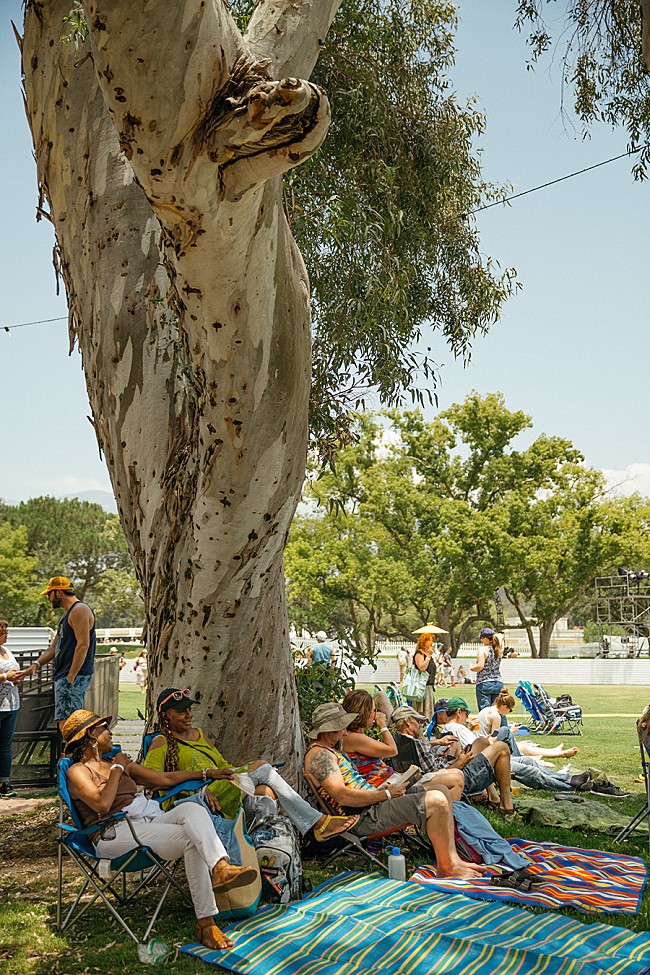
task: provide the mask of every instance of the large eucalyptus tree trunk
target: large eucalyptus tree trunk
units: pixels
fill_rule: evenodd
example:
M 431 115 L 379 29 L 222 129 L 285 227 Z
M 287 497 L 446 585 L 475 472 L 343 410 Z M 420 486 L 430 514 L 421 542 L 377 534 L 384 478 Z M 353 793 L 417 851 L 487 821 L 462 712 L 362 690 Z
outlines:
M 31 0 L 26 7 L 23 66 L 27 113 L 35 145 L 42 213 L 46 200 L 57 235 L 57 262 L 69 299 L 71 340 L 79 343 L 98 442 L 104 450 L 121 517 L 145 597 L 152 697 L 165 685 L 189 686 L 200 701 L 199 719 L 233 760 L 299 754 L 297 710 L 287 631 L 282 552 L 304 477 L 310 373 L 310 319 L 307 275 L 283 213 L 280 176 L 319 148 L 329 125 L 328 103 L 321 89 L 290 76 L 308 78 L 340 0 L 260 0 L 243 38 L 222 0 L 105 0 L 83 3 L 90 36 L 79 49 L 60 40 L 72 0 Z

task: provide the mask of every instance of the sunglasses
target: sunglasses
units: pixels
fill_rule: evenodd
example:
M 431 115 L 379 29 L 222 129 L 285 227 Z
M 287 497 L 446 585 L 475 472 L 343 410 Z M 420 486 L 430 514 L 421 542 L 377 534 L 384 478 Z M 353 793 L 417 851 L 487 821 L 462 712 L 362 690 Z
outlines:
M 188 687 L 184 689 L 174 691 L 162 700 L 158 706 L 159 713 L 168 701 L 173 700 L 179 702 L 185 698 L 191 698 L 191 691 Z

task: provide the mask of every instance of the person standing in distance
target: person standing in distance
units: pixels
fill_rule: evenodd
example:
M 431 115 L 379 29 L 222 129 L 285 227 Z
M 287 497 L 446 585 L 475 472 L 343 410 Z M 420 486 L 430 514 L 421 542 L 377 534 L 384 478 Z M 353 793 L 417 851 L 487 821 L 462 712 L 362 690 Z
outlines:
M 41 594 L 47 597 L 52 607 L 64 609 L 64 615 L 60 621 L 56 635 L 49 647 L 22 673 L 22 677 L 33 676 L 42 665 L 54 660 L 54 679 L 55 717 L 61 729 L 64 722 L 73 712 L 83 708 L 84 698 L 93 674 L 96 645 L 95 618 L 91 609 L 75 595 L 73 584 L 67 577 L 58 576 L 52 578 Z
M 482 645 L 477 652 L 477 660 L 469 669 L 477 674 L 476 683 L 477 710 L 480 711 L 494 703 L 503 689 L 504 685 L 500 671 L 500 663 L 503 656 L 503 637 L 488 626 L 480 631 L 479 638 Z
M 316 635 L 316 644 L 310 647 L 307 653 L 307 667 L 316 664 L 329 665 L 331 661 L 332 651 L 332 647 L 327 641 L 327 636 L 325 632 L 321 630 Z

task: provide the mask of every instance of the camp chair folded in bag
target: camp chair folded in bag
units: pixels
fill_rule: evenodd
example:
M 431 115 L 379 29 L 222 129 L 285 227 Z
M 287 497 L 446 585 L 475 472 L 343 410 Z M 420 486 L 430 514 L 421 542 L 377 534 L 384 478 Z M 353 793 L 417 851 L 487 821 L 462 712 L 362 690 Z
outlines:
M 121 811 L 85 828 L 70 795 L 66 778 L 73 759 L 64 757 L 60 760 L 58 768 L 59 803 L 58 869 L 57 928 L 61 932 L 73 926 L 98 900 L 102 902 L 127 934 L 137 943 L 147 941 L 161 911 L 166 898 L 173 885 L 191 906 L 191 900 L 175 877 L 181 859 L 165 862 L 148 847 L 139 843 L 137 836 L 137 821 L 134 825 Z M 128 822 L 137 845 L 133 850 L 113 859 L 99 858 L 89 837 L 94 833 L 124 819 Z M 120 912 L 139 896 L 151 888 L 157 880 L 162 880 L 162 890 L 140 939 Z M 84 879 L 71 907 L 63 918 L 63 855 L 68 856 L 80 871 Z M 197 781 L 177 786 L 172 792 L 202 787 L 203 783 Z M 127 892 L 127 879 L 134 874 L 140 874 L 133 888 Z M 73 823 L 63 822 L 66 808 Z M 87 890 L 92 897 L 81 903 Z

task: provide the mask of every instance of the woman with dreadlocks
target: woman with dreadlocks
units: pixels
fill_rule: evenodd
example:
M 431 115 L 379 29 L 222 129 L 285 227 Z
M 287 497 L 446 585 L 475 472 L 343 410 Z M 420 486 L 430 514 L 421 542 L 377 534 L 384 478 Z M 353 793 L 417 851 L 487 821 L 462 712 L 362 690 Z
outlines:
M 103 717 L 86 710 L 77 710 L 68 717 L 62 726 L 65 754 L 73 759 L 67 775 L 68 789 L 85 827 L 98 823 L 97 831 L 89 836 L 99 857 L 113 859 L 145 844 L 166 861 L 183 856 L 193 904 L 198 921 L 197 938 L 212 950 L 230 948 L 234 944 L 214 923 L 213 916 L 218 913 L 213 889 L 224 891 L 250 883 L 256 876 L 255 868 L 232 865 L 205 809 L 193 803 L 186 803 L 166 812 L 156 803 L 137 791 L 138 785 L 158 791 L 194 779 L 193 773 L 180 771 L 156 772 L 135 763 L 123 752 L 112 753 L 111 717 Z M 125 819 L 101 826 L 99 821 L 119 811 L 127 813 Z M 212 768 L 203 773 L 204 780 L 220 779 L 224 775 L 220 769 Z
M 144 761 L 145 767 L 161 771 L 190 771 L 195 779 L 205 778 L 205 773 L 218 769 L 222 774 L 209 783 L 205 792 L 206 799 L 211 795 L 215 807 L 228 819 L 235 819 L 242 803 L 242 794 L 232 781 L 235 771 L 201 729 L 192 725 L 192 705 L 198 703 L 191 698 L 189 689 L 166 688 L 158 695 L 157 708 L 160 734 L 152 741 Z M 351 828 L 357 823 L 358 816 L 328 816 L 320 813 L 292 789 L 272 766 L 262 761 L 253 761 L 247 765 L 246 771 L 255 788 L 255 795 L 243 795 L 243 808 L 249 826 L 255 821 L 277 813 L 276 798 L 289 819 L 303 835 L 311 828 L 317 841 L 324 841 Z

